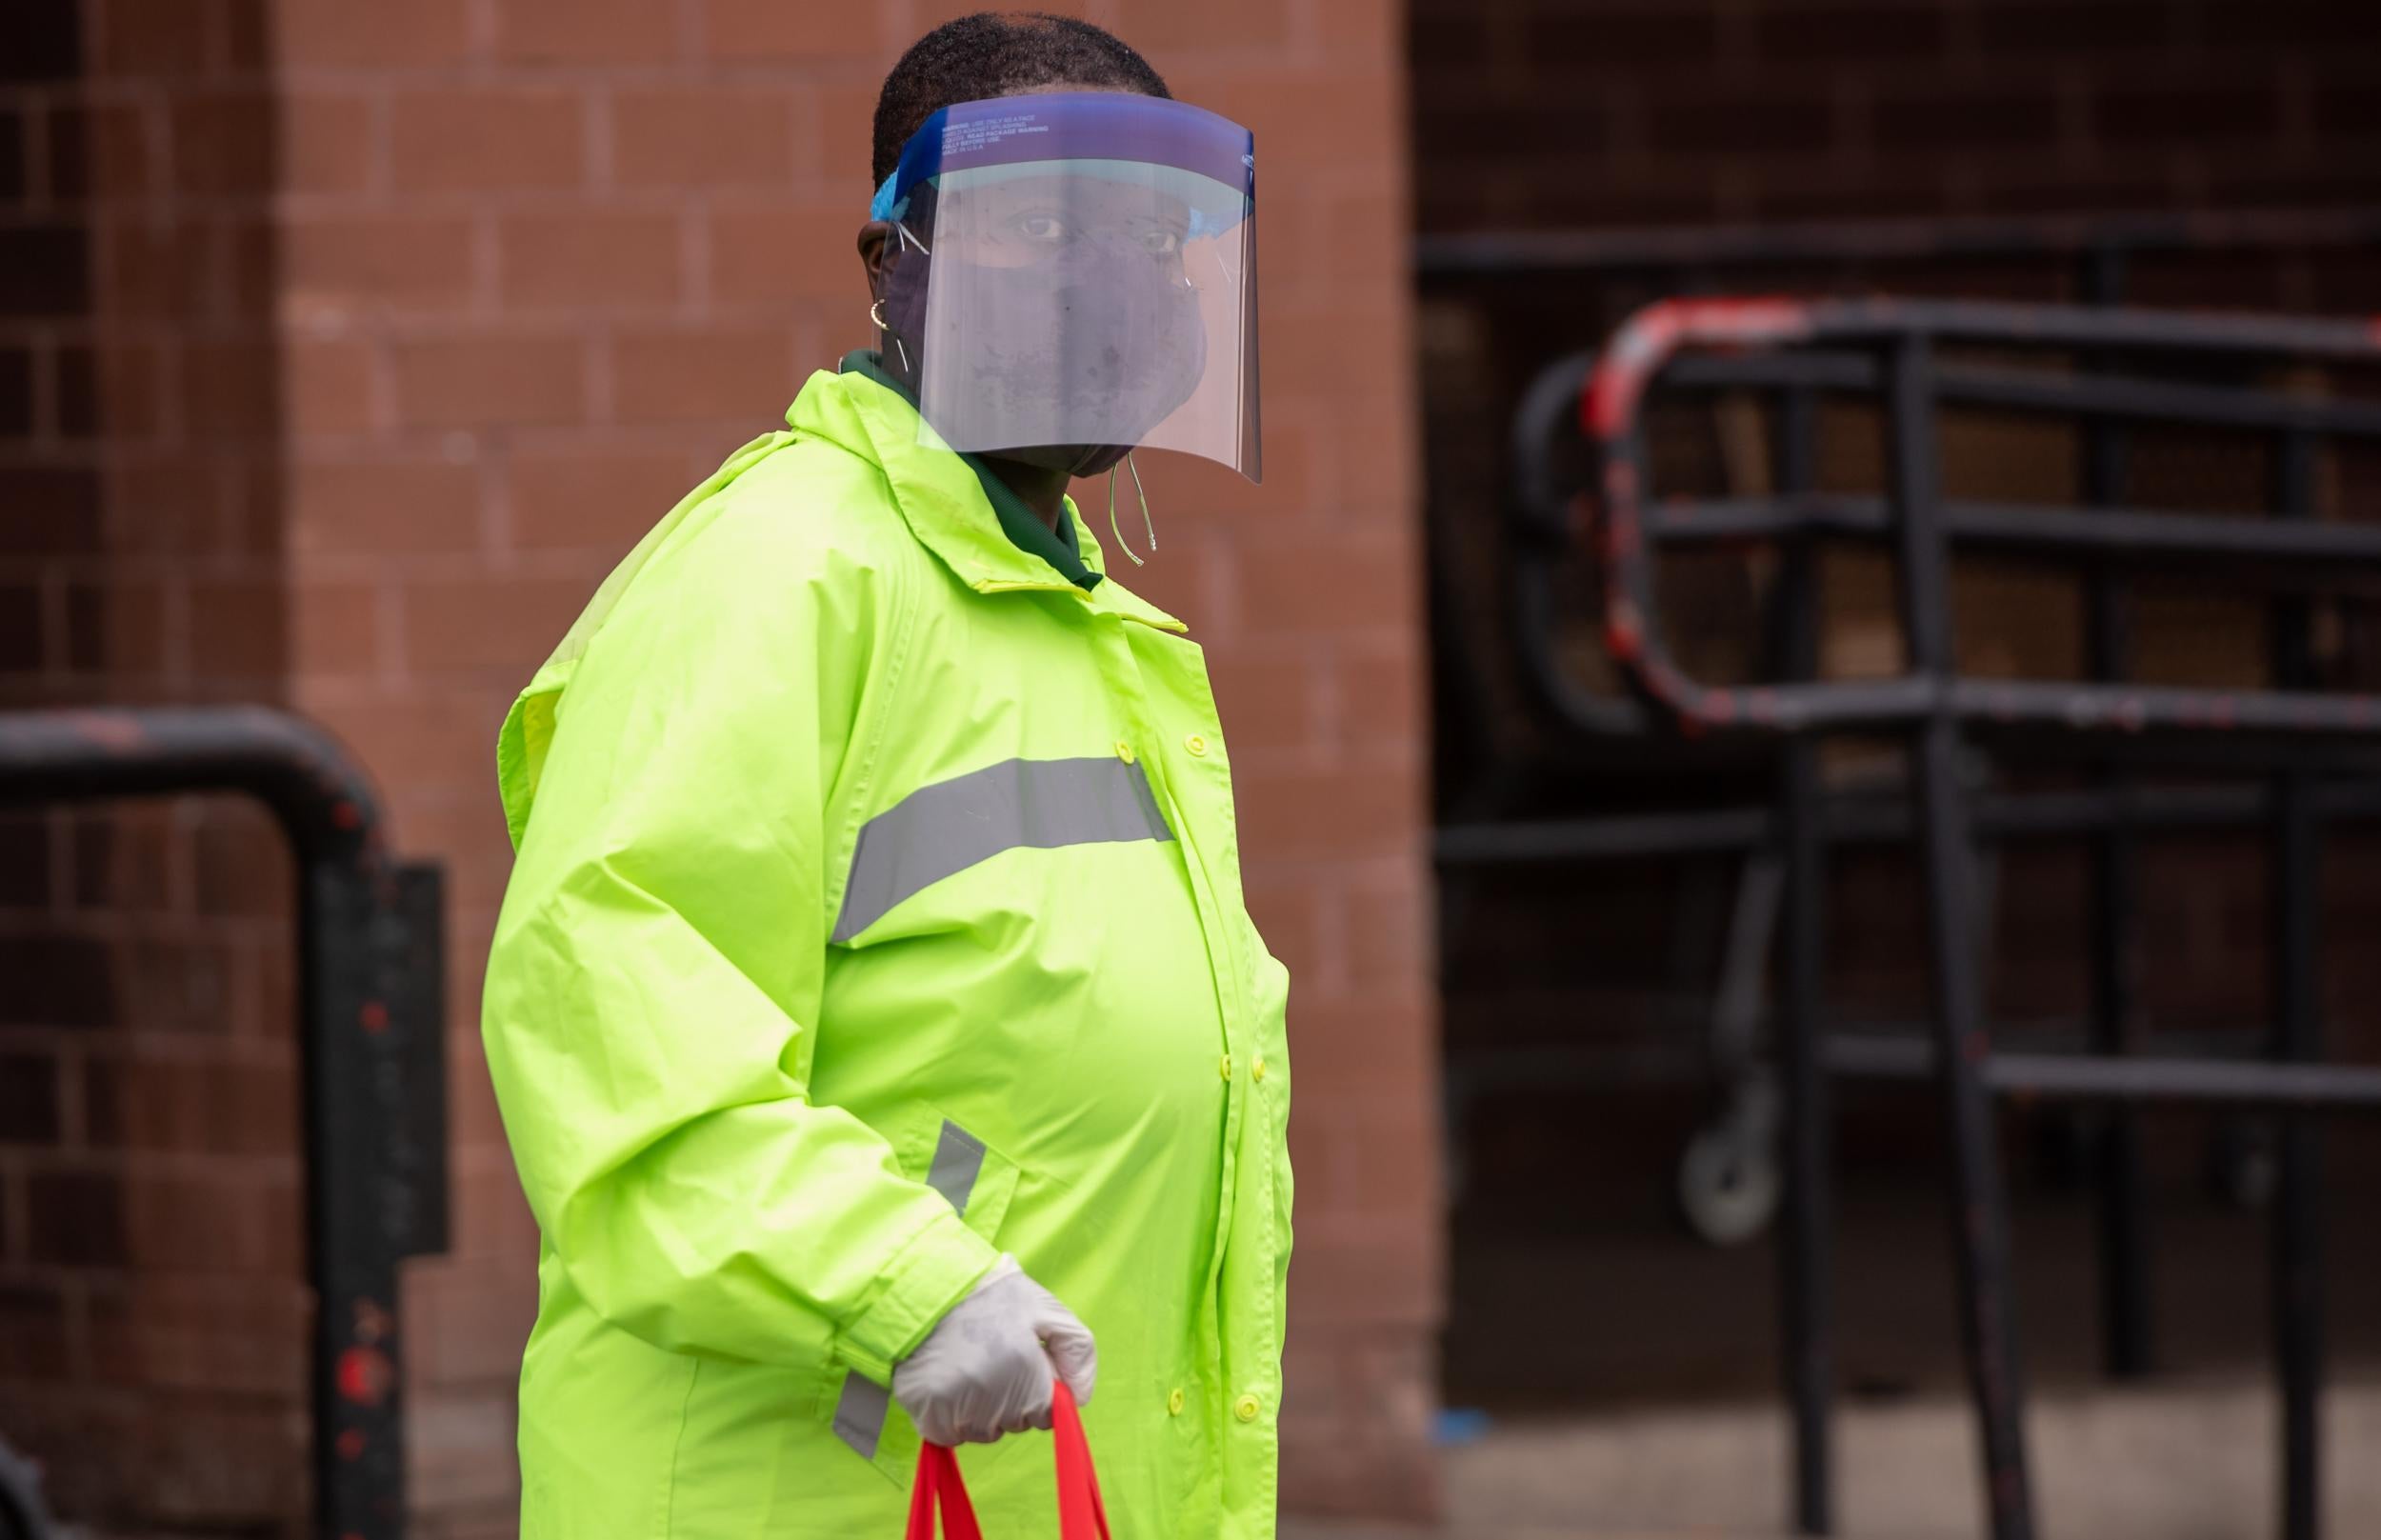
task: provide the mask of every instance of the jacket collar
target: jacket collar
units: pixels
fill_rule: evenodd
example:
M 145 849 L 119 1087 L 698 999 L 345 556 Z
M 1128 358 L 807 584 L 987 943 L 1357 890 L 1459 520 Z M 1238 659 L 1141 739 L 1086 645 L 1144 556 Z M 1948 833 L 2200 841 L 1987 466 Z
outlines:
M 789 426 L 802 436 L 824 438 L 879 468 L 911 533 L 971 589 L 981 592 L 1036 590 L 1070 592 L 1097 609 L 1165 630 L 1185 631 L 1184 624 L 1131 593 L 1105 572 L 1102 550 L 1068 498 L 1063 526 L 1074 535 L 1071 550 L 976 458 L 952 451 L 934 438 L 901 388 L 885 373 L 874 354 L 863 351 L 846 356 L 840 372 L 814 372 L 786 414 Z

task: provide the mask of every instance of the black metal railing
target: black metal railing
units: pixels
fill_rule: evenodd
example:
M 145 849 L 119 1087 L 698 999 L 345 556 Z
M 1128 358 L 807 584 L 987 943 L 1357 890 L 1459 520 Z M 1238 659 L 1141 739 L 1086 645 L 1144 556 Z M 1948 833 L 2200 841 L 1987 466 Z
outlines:
M 15 1455 L 5 1443 L 0 1443 L 0 1540 L 51 1540 L 53 1533 L 41 1492 L 37 1470 L 28 1462 Z
M 1991 1099 L 1999 1092 L 2249 1103 L 2281 1110 L 2284 1120 L 2271 1255 L 2275 1355 L 2282 1395 L 2281 1530 L 2291 1540 L 2316 1534 L 2321 1297 L 2314 1130 L 2300 1112 L 2381 1107 L 2381 1071 L 2321 1063 L 2316 886 L 2323 822 L 2364 810 L 2381 765 L 2381 697 L 2311 689 L 2309 592 L 2368 588 L 2381 577 L 2381 529 L 2315 521 L 2315 455 L 2322 445 L 2381 438 L 2381 414 L 2361 402 L 2157 379 L 2162 366 L 2202 361 L 2372 364 L 2381 341 L 2366 325 L 2000 305 L 1877 301 L 1673 301 L 1644 311 L 1615 334 L 1575 399 L 1601 458 L 1591 530 L 1606 581 L 1606 636 L 1651 712 L 1596 700 L 1576 725 L 1604 732 L 1666 722 L 1715 743 L 1755 733 L 1783 746 L 1777 808 L 1736 814 L 1741 838 L 1776 841 L 1786 866 L 1778 1019 L 1789 1197 L 1783 1288 L 1801 1529 L 1830 1529 L 1827 1074 L 1929 1074 L 1938 1085 L 1951 1159 L 1961 1327 L 1996 1540 L 2033 1533 L 2006 1209 Z M 2111 613 L 2111 576 L 2131 564 L 2210 564 L 2271 594 L 2270 684 L 2219 690 L 2126 683 L 2121 628 L 2095 612 L 2086 678 L 2050 681 L 1978 678 L 1962 671 L 1953 648 L 1951 571 L 1955 550 L 2013 548 L 2081 570 Z M 2268 830 L 2275 964 L 2265 1058 L 2144 1056 L 2122 954 L 2131 922 L 2130 841 L 2162 819 L 2260 819 Z M 1849 822 L 1818 784 L 1817 740 L 1843 732 L 1893 735 L 1906 742 L 1911 798 L 1885 820 L 1915 839 L 1923 860 L 1931 1019 L 1926 1039 L 1851 1039 L 1824 1030 L 1819 952 L 1824 851 Z M 1981 400 L 1998 409 L 2106 424 L 2210 421 L 2271 436 L 2271 517 L 2114 510 L 2106 439 L 2085 455 L 2085 495 L 2074 505 L 1993 505 L 1945 497 L 1936 420 L 1944 403 Z M 1998 1050 L 1984 1014 L 1972 864 L 1979 836 L 2031 827 L 2088 831 L 2096 838 L 2095 987 L 2088 1051 L 2041 1054 Z M 1664 549 L 1719 538 L 1782 543 L 1785 645 L 1772 680 L 1714 686 L 1692 677 L 1669 648 L 1655 570 Z M 1642 410 L 1656 386 L 1751 389 L 1774 396 L 1779 461 L 1772 496 L 1696 503 L 1655 498 Z M 1903 670 L 1885 679 L 1815 678 L 1816 603 L 1809 548 L 1820 538 L 1886 543 L 1896 556 Z M 1884 494 L 1871 499 L 1816 495 L 1809 430 L 1820 397 L 1866 396 L 1883 411 Z M 2129 1135 L 2120 1130 L 2103 1172 L 2103 1243 L 2113 1336 L 2140 1330 L 2141 1213 Z M 2036 796 L 1979 798 L 1961 768 L 1970 747 L 2082 756 L 2099 778 L 2055 806 Z M 2208 762 L 2261 776 L 2253 788 L 2164 790 L 2125 785 L 2121 770 Z M 2055 369 L 2039 376 L 1946 360 L 1945 349 L 2052 354 Z
M 2074 215 L 1832 220 L 1738 226 L 1491 230 L 1421 235 L 1414 244 L 1415 275 L 1427 303 L 1458 307 L 1491 343 L 1488 375 L 1457 386 L 1468 409 L 1439 430 L 1470 441 L 1487 421 L 1512 424 L 1504 468 L 1515 489 L 1522 535 L 1564 527 L 1575 487 L 1564 457 L 1547 452 L 1557 425 L 1571 418 L 1599 350 L 1555 353 L 1580 337 L 1600 337 L 1647 304 L 1670 297 L 1743 293 L 1842 294 L 1951 291 L 2114 306 L 2179 282 L 2191 305 L 2264 306 L 2315 287 L 2310 270 L 2340 271 L 2381 244 L 2381 208 L 2348 207 Z M 1509 668 L 1554 708 L 1551 718 L 1614 749 L 1645 727 L 1633 699 L 1579 688 L 1549 646 L 1565 601 L 1551 567 L 1525 549 L 1470 565 L 1511 570 L 1512 591 L 1450 591 L 1444 600 L 1457 614 L 1519 606 L 1518 625 L 1502 629 L 1511 655 L 1483 656 L 1458 634 L 1444 641 L 1442 699 L 1494 698 Z M 1952 363 L 1942 372 L 1947 391 L 1972 389 L 1979 403 L 1995 388 L 2055 392 L 2059 383 Z M 2127 457 L 2121 424 L 2091 429 L 2085 479 L 2107 489 L 2122 476 Z M 2104 584 L 2094 583 L 2088 604 L 2094 635 L 2114 642 L 2124 628 Z M 1476 523 L 1432 510 L 1433 545 L 1483 539 Z M 2204 398 L 2188 385 L 2168 385 L 2166 420 L 2185 420 Z M 1680 384 L 1695 370 L 1744 365 L 1743 384 L 1758 384 L 1758 357 L 1724 363 L 1680 359 Z M 1479 789 L 1462 816 L 1499 816 L 1506 810 L 1490 789 Z M 1503 380 L 1530 382 L 1515 397 L 1501 394 Z M 1848 371 L 1874 368 L 1855 356 L 1837 361 Z M 2381 404 L 2348 409 L 2371 416 Z
M 382 814 L 360 770 L 330 738 L 297 718 L 265 709 L 73 710 L 0 715 L 0 807 L 210 791 L 250 795 L 273 812 L 297 859 L 307 1266 L 315 1299 L 310 1391 L 316 1532 L 328 1540 L 399 1540 L 405 1525 L 398 1262 L 447 1248 L 442 885 L 437 868 L 393 862 L 384 846 Z

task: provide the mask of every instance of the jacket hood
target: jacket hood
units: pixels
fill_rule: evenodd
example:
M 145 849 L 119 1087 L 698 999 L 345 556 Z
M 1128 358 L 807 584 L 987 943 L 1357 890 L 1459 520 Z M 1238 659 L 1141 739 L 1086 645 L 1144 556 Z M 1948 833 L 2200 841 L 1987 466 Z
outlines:
M 510 840 L 517 850 L 528 822 L 554 729 L 556 710 L 577 662 L 640 572 L 693 511 L 766 456 L 796 440 L 793 432 L 771 431 L 744 446 L 659 521 L 606 578 L 555 650 L 513 703 L 500 730 L 497 754 L 499 788 Z
M 942 445 L 910 403 L 865 354 L 854 354 L 840 372 L 814 372 L 787 412 L 788 430 L 765 434 L 741 448 L 661 519 L 608 576 L 555 650 L 515 700 L 500 731 L 497 755 L 500 794 L 511 841 L 518 848 L 528 824 L 562 699 L 578 661 L 639 575 L 691 515 L 765 458 L 805 439 L 830 443 L 880 470 L 891 500 L 915 538 L 969 587 L 980 592 L 1057 590 L 1142 624 L 1178 632 L 1188 628 L 1106 576 L 1102 550 L 1068 499 L 1067 519 L 1080 562 L 1062 571 L 1052 561 L 1025 549 L 1003 527 L 1017 516 L 996 508 L 993 499 L 1006 493 L 976 462 Z

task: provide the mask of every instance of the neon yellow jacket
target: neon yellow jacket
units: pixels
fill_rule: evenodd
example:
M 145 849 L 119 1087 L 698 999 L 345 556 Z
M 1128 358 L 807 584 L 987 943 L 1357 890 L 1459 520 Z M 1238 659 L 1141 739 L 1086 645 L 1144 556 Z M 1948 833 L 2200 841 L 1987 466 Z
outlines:
M 610 578 L 510 712 L 499 747 L 502 796 L 518 852 L 486 981 L 486 1051 L 522 1183 L 541 1228 L 540 1309 L 521 1375 L 522 1531 L 527 1540 L 898 1535 L 918 1437 L 884 1389 L 890 1370 L 1006 1250 L 1090 1326 L 1100 1344 L 1099 1390 L 1085 1415 L 1118 1540 L 1271 1536 L 1291 1200 L 1284 973 L 1245 913 L 1227 754 L 1200 650 L 1176 621 L 1103 577 L 1098 546 L 1075 522 L 1085 587 L 1007 536 L 971 462 L 919 438 L 916 412 L 854 359 L 855 371 L 812 376 L 777 431 L 744 448 L 666 518 Z M 1054 1536 L 1049 1439 L 1030 1434 L 962 1453 L 990 1537 Z

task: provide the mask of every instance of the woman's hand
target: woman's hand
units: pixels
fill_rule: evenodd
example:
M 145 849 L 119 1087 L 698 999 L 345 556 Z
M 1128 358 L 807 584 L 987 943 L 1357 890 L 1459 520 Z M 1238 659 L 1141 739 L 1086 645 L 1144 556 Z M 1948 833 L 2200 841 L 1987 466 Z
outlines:
M 1013 1257 L 1006 1255 L 893 1370 L 891 1392 L 928 1442 L 935 1444 L 990 1443 L 1007 1433 L 1051 1427 L 1053 1374 L 1063 1374 L 1079 1404 L 1090 1402 L 1096 1379 L 1097 1356 L 1092 1334 L 1060 1301 L 1023 1273 Z

